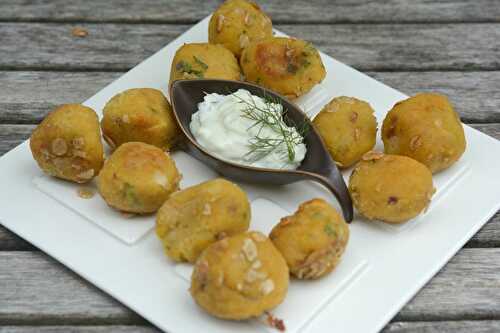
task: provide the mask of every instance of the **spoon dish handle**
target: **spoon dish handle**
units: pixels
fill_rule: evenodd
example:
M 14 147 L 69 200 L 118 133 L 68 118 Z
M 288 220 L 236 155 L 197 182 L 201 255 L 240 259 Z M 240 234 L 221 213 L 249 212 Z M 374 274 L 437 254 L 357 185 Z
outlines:
M 317 181 L 323 185 L 335 196 L 341 207 L 344 218 L 347 223 L 351 222 L 353 218 L 353 206 L 351 198 L 346 185 L 343 179 L 342 175 L 338 170 L 335 165 L 330 165 L 328 168 L 319 173 L 310 173 L 311 179 Z

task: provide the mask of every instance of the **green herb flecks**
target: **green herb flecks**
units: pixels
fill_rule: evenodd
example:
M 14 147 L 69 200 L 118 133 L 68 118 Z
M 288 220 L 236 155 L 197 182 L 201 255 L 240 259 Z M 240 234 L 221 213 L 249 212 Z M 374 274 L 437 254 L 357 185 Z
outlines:
M 125 181 L 123 188 L 123 195 L 127 202 L 129 202 L 133 207 L 141 206 L 141 204 L 135 192 L 134 186 L 126 182 Z
M 336 233 L 333 227 L 329 224 L 325 224 L 324 229 L 324 231 L 328 236 L 333 237 L 337 234 Z
M 188 74 L 197 76 L 199 78 L 203 78 L 204 76 L 203 71 L 194 69 L 191 64 L 185 61 L 181 60 L 176 65 L 176 69 L 180 72 Z
M 296 146 L 303 143 L 303 139 L 309 128 L 309 124 L 306 120 L 299 126 L 288 127 L 283 123 L 294 123 L 287 117 L 286 112 L 279 100 L 270 97 L 266 95 L 263 97 L 265 101 L 264 106 L 259 106 L 252 97 L 250 102 L 234 94 L 232 95 L 247 106 L 243 111 L 242 117 L 246 118 L 254 122 L 248 129 L 258 127 L 257 134 L 249 140 L 249 152 L 245 155 L 254 161 L 259 160 L 279 149 L 284 146 L 286 149 L 285 153 L 290 162 L 295 161 L 295 150 Z M 261 135 L 263 128 L 269 128 L 280 135 L 276 138 L 271 138 Z
M 201 66 L 201 67 L 204 71 L 208 69 L 208 65 L 198 58 L 199 57 L 193 56 L 194 60 L 197 64 Z
M 287 72 L 293 74 L 295 74 L 297 72 L 298 68 L 298 66 L 292 63 L 288 63 L 287 68 Z
M 304 58 L 302 61 L 302 66 L 305 68 L 310 67 L 308 66 L 312 63 L 306 59 L 308 58 Z

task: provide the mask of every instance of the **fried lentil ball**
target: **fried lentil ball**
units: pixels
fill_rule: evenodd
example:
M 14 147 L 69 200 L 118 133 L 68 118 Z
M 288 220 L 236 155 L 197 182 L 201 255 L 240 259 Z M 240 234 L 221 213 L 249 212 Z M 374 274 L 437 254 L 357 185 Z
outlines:
M 313 86 L 319 83 L 324 79 L 326 72 L 318 51 L 309 43 L 303 40 L 284 37 L 273 37 L 260 41 L 256 41 L 243 50 L 240 60 L 241 67 L 246 80 L 263 86 L 279 93 L 289 98 L 296 98 L 306 93 L 311 90 Z
M 170 83 L 179 79 L 197 79 L 204 78 L 234 80 L 240 80 L 241 76 L 240 68 L 236 59 L 232 52 L 220 45 L 205 43 L 192 43 L 185 44 L 177 50 L 172 63 L 170 75 Z
M 209 246 L 201 255 L 195 265 L 192 275 L 190 292 L 196 303 L 209 313 L 217 317 L 227 319 L 240 320 L 258 316 L 280 304 L 286 296 L 289 280 L 289 271 L 285 261 L 282 256 L 269 239 L 259 232 L 246 232 L 225 238 Z
M 300 279 L 314 279 L 319 278 L 329 273 L 337 266 L 346 247 L 349 237 L 349 229 L 348 225 L 334 208 L 322 199 L 314 199 L 309 201 L 302 203 L 294 214 L 283 218 L 272 230 L 269 237 L 285 259 L 292 275 Z
M 103 111 L 103 117 L 101 123 L 104 138 L 109 145 L 114 148 L 124 143 L 136 141 L 151 144 L 165 150 L 170 150 L 178 141 L 180 137 L 180 131 L 174 117 L 172 109 L 169 103 L 161 91 L 150 88 L 139 88 L 127 90 L 116 95 L 108 101 Z
M 176 261 L 183 261 L 194 262 L 205 248 L 219 239 L 249 230 L 248 229 L 251 215 L 249 202 L 246 194 L 239 186 L 224 179 L 214 179 L 179 191 L 172 195 L 163 205 L 158 212 L 156 222 L 156 233 L 163 243 L 166 255 Z
M 154 146 L 139 142 L 128 142 L 118 147 L 106 161 L 97 179 L 97 183 L 99 192 L 108 205 L 118 210 L 125 212 L 143 214 L 155 212 L 167 199 L 172 192 L 178 190 L 181 177 L 172 158 L 165 152 Z
M 368 103 L 355 98 L 342 96 L 333 99 L 327 104 L 315 118 L 313 123 L 325 143 L 326 147 L 332 158 L 341 167 L 348 167 L 360 160 L 363 155 L 374 147 L 376 140 L 377 126 L 377 122 L 374 116 L 374 111 Z
M 262 11 L 258 5 L 251 1 L 243 0 L 227 0 L 215 11 L 210 20 L 209 25 L 209 42 L 215 44 L 221 44 L 235 54 L 239 58 L 243 49 L 252 42 L 271 37 L 273 36 L 271 19 Z
M 424 164 L 434 173 L 446 169 L 458 160 L 466 149 L 466 142 L 463 127 L 459 117 L 446 97 L 442 95 L 429 93 L 421 93 L 396 104 L 384 119 L 382 130 L 382 139 L 384 143 L 384 149 L 387 154 L 395 154 L 408 156 Z
M 390 223 L 400 223 L 415 217 L 427 208 L 435 191 L 432 179 L 432 174 L 426 166 L 415 160 L 405 156 L 395 155 L 385 155 L 381 153 L 369 152 L 363 157 L 351 174 L 349 182 L 349 190 L 355 207 L 359 213 L 369 219 L 375 219 Z
M 89 182 L 101 170 L 104 159 L 98 118 L 95 112 L 91 108 L 78 104 L 66 104 L 58 107 L 46 116 L 33 132 L 30 138 L 30 147 L 34 158 L 44 172 L 52 176 L 79 183 Z

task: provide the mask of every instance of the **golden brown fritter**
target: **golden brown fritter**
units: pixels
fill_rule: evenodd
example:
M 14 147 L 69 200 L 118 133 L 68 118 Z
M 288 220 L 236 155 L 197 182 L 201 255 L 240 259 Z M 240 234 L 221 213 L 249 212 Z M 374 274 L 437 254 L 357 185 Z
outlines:
M 239 58 L 243 49 L 252 42 L 271 37 L 273 36 L 271 19 L 261 10 L 259 6 L 252 1 L 242 0 L 226 0 L 213 14 L 209 23 L 209 42 L 215 44 L 221 44 L 232 52 Z
M 434 173 L 447 168 L 457 161 L 465 151 L 466 145 L 464 130 L 459 117 L 446 97 L 442 95 L 427 93 L 421 93 L 396 104 L 384 120 L 382 130 L 382 139 L 384 143 L 385 152 L 389 154 L 395 154 L 408 156 L 424 164 Z
M 349 182 L 349 190 L 355 207 L 359 213 L 369 219 L 375 219 L 390 223 L 399 223 L 414 218 L 427 208 L 435 191 L 433 186 L 432 175 L 428 168 L 419 162 L 406 156 L 392 155 L 385 155 L 381 153 L 369 152 L 362 159 L 351 174 Z
M 164 150 L 170 150 L 179 140 L 181 135 L 171 107 L 169 103 L 161 91 L 150 88 L 137 88 L 124 91 L 116 95 L 108 101 L 103 111 L 103 118 L 101 122 L 104 137 L 106 141 L 113 148 L 127 142 L 144 142 L 158 147 Z
M 84 183 L 89 181 L 97 175 L 101 169 L 104 160 L 99 123 L 97 115 L 91 108 L 78 104 L 66 104 L 58 107 L 47 116 L 33 132 L 30 139 L 30 147 L 34 158 L 45 173 L 60 178 L 79 183 Z
M 203 78 L 208 79 L 240 80 L 241 74 L 238 63 L 233 53 L 221 45 L 205 43 L 193 43 L 189 44 L 185 44 L 177 50 L 172 63 L 170 75 L 170 83 L 179 79 L 199 79 Z
M 258 316 L 280 304 L 286 296 L 289 280 L 289 271 L 284 259 L 268 238 L 259 232 L 246 232 L 225 238 L 209 246 L 201 255 L 195 265 L 191 280 L 190 292 L 197 304 L 214 316 L 226 319 L 240 320 Z
M 166 254 L 175 261 L 183 261 L 194 262 L 206 247 L 218 240 L 248 230 L 251 215 L 249 202 L 246 194 L 235 184 L 221 178 L 208 181 L 179 191 L 172 195 L 163 205 L 158 212 L 156 222 L 156 233 L 163 243 Z
M 368 103 L 355 98 L 342 96 L 332 99 L 321 111 L 315 118 L 313 123 L 323 140 L 332 158 L 341 167 L 345 168 L 350 166 L 360 160 L 363 155 L 374 147 L 376 140 L 377 126 L 377 122 L 374 116 L 374 111 Z
M 283 218 L 272 230 L 269 237 L 285 259 L 292 275 L 300 279 L 314 279 L 319 278 L 329 273 L 337 266 L 346 247 L 349 237 L 349 229 L 348 225 L 334 208 L 322 199 L 314 199 L 309 201 L 302 203 L 294 214 Z
M 169 154 L 154 146 L 139 142 L 128 142 L 118 147 L 105 163 L 97 179 L 98 190 L 108 205 L 120 211 L 134 213 L 143 214 L 155 212 L 167 199 L 172 192 L 178 190 L 181 177 L 177 169 L 174 161 Z
M 246 80 L 263 86 L 279 93 L 289 98 L 296 98 L 306 93 L 311 90 L 313 86 L 319 83 L 324 79 L 326 72 L 318 51 L 309 43 L 303 40 L 284 37 L 274 37 L 252 43 L 244 49 L 240 59 L 241 67 Z

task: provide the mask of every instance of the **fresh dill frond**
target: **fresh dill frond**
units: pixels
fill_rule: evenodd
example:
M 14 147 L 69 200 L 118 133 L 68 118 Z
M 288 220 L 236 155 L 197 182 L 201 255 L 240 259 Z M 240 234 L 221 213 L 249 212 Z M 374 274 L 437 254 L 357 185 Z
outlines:
M 238 99 L 239 103 L 246 104 L 246 108 L 242 110 L 242 117 L 246 118 L 254 122 L 249 128 L 259 127 L 256 135 L 249 140 L 250 151 L 245 155 L 253 161 L 261 159 L 279 149 L 283 150 L 283 145 L 285 148 L 284 153 L 290 162 L 295 161 L 295 147 L 303 142 L 303 139 L 307 132 L 310 124 L 306 121 L 298 125 L 288 118 L 287 113 L 283 106 L 278 99 L 267 95 L 263 95 L 264 102 L 264 106 L 258 106 L 251 94 L 250 102 L 233 93 L 232 95 Z M 279 134 L 279 138 L 269 138 L 261 135 L 262 130 L 267 127 Z M 283 124 L 293 124 L 291 128 Z

